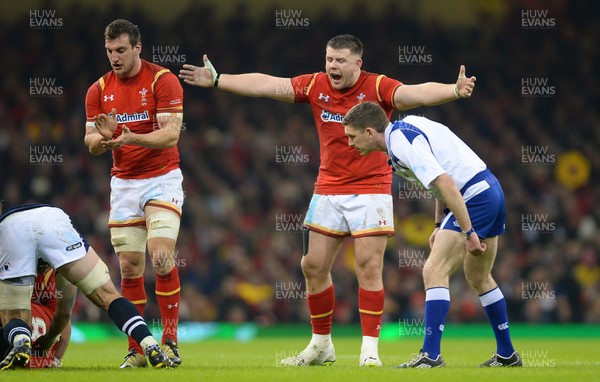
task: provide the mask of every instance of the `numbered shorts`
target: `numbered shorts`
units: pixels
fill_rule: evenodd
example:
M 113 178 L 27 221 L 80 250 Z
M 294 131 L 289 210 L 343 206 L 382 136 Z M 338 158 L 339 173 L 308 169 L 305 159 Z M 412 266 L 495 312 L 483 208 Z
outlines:
M 0 280 L 26 276 L 35 276 L 37 272 L 37 262 L 39 257 L 56 269 L 63 265 L 79 259 L 86 255 L 89 246 L 73 226 L 68 215 L 58 208 L 54 207 L 40 207 L 14 213 L 5 218 L 0 224 Z
M 181 210 L 184 200 L 184 196 L 182 187 L 183 177 L 180 169 L 175 169 L 166 174 L 156 177 L 144 179 L 122 179 L 113 176 L 111 180 L 110 212 L 109 217 L 109 227 L 138 226 L 146 226 L 144 209 L 147 205 L 165 208 L 171 210 L 181 217 Z
M 309 205 L 304 224 L 308 229 L 330 236 L 344 236 L 349 235 L 356 237 L 382 235 L 393 236 L 394 232 L 393 199 L 390 194 L 363 194 L 341 195 L 326 195 L 314 194 Z

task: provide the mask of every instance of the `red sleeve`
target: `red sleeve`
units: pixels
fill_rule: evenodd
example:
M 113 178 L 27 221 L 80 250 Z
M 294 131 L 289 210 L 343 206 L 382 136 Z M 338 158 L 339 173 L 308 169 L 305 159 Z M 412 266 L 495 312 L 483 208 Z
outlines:
M 86 97 L 85 103 L 86 111 L 86 121 L 90 122 L 94 122 L 94 117 L 103 112 L 101 106 L 101 97 L 100 86 L 96 80 L 90 87 L 87 92 Z
M 155 83 L 154 92 L 156 101 L 157 113 L 179 113 L 183 112 L 183 89 L 177 77 L 172 72 L 166 72 L 160 76 Z
M 314 82 L 316 76 L 316 72 L 312 74 L 307 74 L 294 77 L 291 79 L 294 92 L 295 96 L 295 103 L 308 103 L 308 94 L 311 86 Z
M 385 105 L 391 108 L 395 108 L 395 105 L 393 99 L 395 92 L 398 87 L 402 85 L 400 81 L 386 77 L 386 76 L 382 75 L 378 85 L 378 95 L 382 100 Z

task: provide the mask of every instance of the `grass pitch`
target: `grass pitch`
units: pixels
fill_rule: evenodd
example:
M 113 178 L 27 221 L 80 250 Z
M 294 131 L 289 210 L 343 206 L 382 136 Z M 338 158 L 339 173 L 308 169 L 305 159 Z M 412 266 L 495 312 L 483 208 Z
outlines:
M 5 381 L 30 381 L 93 382 L 124 381 L 131 382 L 156 380 L 181 381 L 299 381 L 303 382 L 322 381 L 424 381 L 428 382 L 447 381 L 530 381 L 535 382 L 562 381 L 598 381 L 600 377 L 599 339 L 572 338 L 549 339 L 516 339 L 514 344 L 523 357 L 525 367 L 506 369 L 478 369 L 477 365 L 491 356 L 494 349 L 494 338 L 446 338 L 442 349 L 447 365 L 444 369 L 420 370 L 400 370 L 390 368 L 410 359 L 422 343 L 421 339 L 414 338 L 380 343 L 380 353 L 384 368 L 359 368 L 358 361 L 360 338 L 334 338 L 337 356 L 336 364 L 328 367 L 283 368 L 278 365 L 281 358 L 294 354 L 305 346 L 307 339 L 295 337 L 260 338 L 245 343 L 227 340 L 210 340 L 193 343 L 182 343 L 180 347 L 184 364 L 176 370 L 135 369 L 119 370 L 118 367 L 125 353 L 126 340 L 78 344 L 70 344 L 61 369 L 0 371 L 0 380 Z

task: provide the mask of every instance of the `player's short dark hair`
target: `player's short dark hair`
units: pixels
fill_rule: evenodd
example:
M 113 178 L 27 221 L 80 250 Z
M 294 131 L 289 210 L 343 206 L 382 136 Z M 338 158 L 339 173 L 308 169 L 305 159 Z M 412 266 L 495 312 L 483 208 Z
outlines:
M 138 26 L 124 19 L 117 19 L 112 22 L 106 27 L 104 35 L 106 40 L 112 40 L 117 38 L 124 34 L 128 35 L 131 45 L 134 46 L 141 42 L 141 35 Z
M 342 123 L 345 127 L 349 125 L 358 130 L 363 131 L 368 127 L 373 127 L 378 132 L 383 132 L 389 124 L 389 120 L 384 110 L 375 102 L 362 102 L 351 108 L 344 117 Z
M 327 46 L 333 49 L 338 50 L 345 49 L 349 49 L 351 53 L 356 54 L 362 57 L 363 51 L 363 45 L 361 41 L 356 37 L 349 34 L 345 34 L 336 36 L 329 40 Z

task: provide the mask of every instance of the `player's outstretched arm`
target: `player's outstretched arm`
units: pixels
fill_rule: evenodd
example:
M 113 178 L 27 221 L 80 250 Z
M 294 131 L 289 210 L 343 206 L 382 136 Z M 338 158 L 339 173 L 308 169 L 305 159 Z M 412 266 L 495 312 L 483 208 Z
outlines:
M 252 97 L 266 97 L 282 101 L 290 102 L 294 102 L 295 96 L 290 78 L 276 77 L 261 73 L 231 74 L 219 74 L 214 67 L 206 55 L 203 56 L 204 67 L 187 64 L 186 63 L 180 71 L 179 78 L 188 84 L 203 87 L 215 87 L 235 94 Z
M 452 84 L 445 84 L 434 82 L 430 82 L 414 85 L 404 85 L 397 88 L 394 97 L 394 103 L 397 110 L 406 110 L 421 106 L 432 106 L 448 102 L 453 101 L 459 98 L 470 98 L 475 86 L 476 76 L 466 77 L 465 72 L 465 66 L 461 65 L 456 83 Z

